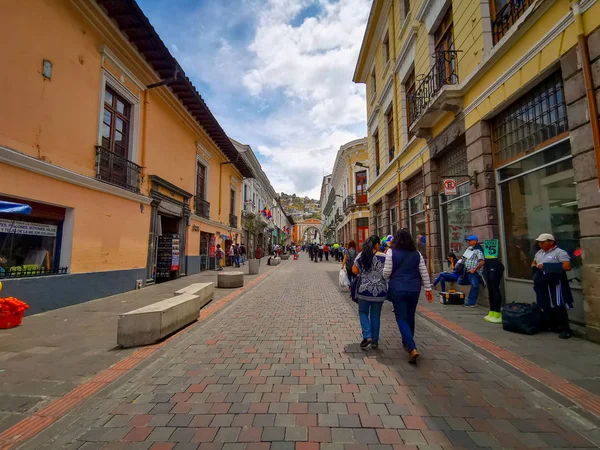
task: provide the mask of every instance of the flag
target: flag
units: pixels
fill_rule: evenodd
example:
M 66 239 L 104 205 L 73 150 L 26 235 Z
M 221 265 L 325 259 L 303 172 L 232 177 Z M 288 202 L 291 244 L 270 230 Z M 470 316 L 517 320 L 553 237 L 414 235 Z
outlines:
M 266 217 L 267 215 L 267 207 L 265 206 L 261 212 L 262 212 L 262 215 Z
M 270 221 L 272 218 L 272 212 L 269 210 L 267 210 L 267 216 Z

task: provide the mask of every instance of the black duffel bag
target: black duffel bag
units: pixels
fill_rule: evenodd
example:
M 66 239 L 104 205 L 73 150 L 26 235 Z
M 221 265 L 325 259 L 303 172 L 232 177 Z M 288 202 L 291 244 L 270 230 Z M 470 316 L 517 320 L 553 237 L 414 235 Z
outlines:
M 533 335 L 542 330 L 544 321 L 544 312 L 534 303 L 507 303 L 502 310 L 502 320 L 503 330 L 522 334 Z

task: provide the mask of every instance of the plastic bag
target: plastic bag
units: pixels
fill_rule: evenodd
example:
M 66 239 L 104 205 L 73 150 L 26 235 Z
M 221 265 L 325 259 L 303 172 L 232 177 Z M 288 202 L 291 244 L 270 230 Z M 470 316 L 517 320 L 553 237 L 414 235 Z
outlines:
M 347 275 L 346 270 L 342 268 L 339 272 L 339 286 L 343 288 L 346 288 L 350 287 L 350 282 Z

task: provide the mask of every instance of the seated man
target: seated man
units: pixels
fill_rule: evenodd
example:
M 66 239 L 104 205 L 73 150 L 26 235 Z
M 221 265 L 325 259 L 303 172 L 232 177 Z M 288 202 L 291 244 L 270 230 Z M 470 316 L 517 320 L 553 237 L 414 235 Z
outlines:
M 464 275 L 465 269 L 465 265 L 463 259 L 457 260 L 456 255 L 451 251 L 446 258 L 452 272 L 441 272 L 431 285 L 434 287 L 440 282 L 441 290 L 442 292 L 446 292 L 445 283 L 446 281 L 451 282 L 458 282 L 460 278 Z
M 467 275 L 471 288 L 466 303 L 462 306 L 469 308 L 474 308 L 477 302 L 479 291 L 480 282 L 481 282 L 480 276 L 485 262 L 483 250 L 481 246 L 478 242 L 478 237 L 474 235 L 466 237 L 466 241 L 468 241 L 469 247 L 463 255 Z

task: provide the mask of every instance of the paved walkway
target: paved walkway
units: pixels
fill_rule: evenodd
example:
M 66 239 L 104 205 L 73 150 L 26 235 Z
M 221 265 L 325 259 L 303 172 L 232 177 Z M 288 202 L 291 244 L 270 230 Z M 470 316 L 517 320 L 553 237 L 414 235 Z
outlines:
M 58 397 L 63 396 L 96 374 L 135 352 L 135 349 L 121 349 L 116 346 L 117 319 L 119 314 L 172 297 L 175 291 L 192 283 L 216 281 L 216 272 L 208 271 L 203 273 L 152 286 L 142 289 L 44 313 L 26 317 L 22 326 L 8 330 L 0 330 L 0 433 Z M 231 290 L 216 289 L 215 301 L 230 294 Z M 265 257 L 261 265 L 261 273 L 268 273 L 272 268 L 267 266 Z M 227 268 L 226 270 L 241 270 L 248 273 L 248 264 L 239 269 Z M 256 276 L 246 276 L 246 281 L 250 283 Z M 5 289 L 2 294 L 10 295 Z
M 596 426 L 546 397 L 510 372 L 488 360 L 423 318 L 417 321 L 417 340 L 423 356 L 418 366 L 408 365 L 388 303 L 384 307 L 380 350 L 360 350 L 360 329 L 355 305 L 337 287 L 337 264 L 314 264 L 305 259 L 283 263 L 272 276 L 231 302 L 227 307 L 179 335 L 155 352 L 137 371 L 97 392 L 93 397 L 23 445 L 23 449 L 124 449 L 279 450 L 381 450 L 469 448 L 596 448 L 600 438 Z

